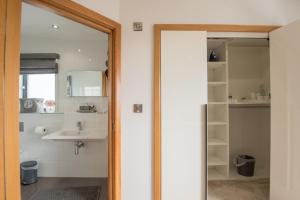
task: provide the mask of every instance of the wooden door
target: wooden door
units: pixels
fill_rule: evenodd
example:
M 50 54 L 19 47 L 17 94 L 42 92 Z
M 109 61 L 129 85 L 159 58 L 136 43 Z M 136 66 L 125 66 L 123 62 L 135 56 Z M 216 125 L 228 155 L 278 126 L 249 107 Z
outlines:
M 279 200 L 288 199 L 293 200 L 300 199 L 300 161 L 299 157 L 300 149 L 300 67 L 300 20 L 291 24 L 271 32 L 270 37 L 271 80 L 272 101 L 271 116 L 271 173 L 270 200 Z

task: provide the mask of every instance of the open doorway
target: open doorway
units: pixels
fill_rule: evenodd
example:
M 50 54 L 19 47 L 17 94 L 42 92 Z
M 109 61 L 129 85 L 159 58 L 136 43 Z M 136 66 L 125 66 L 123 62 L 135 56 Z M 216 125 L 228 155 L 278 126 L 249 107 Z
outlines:
M 85 198 L 82 194 L 97 199 L 120 199 L 120 130 L 119 96 L 120 58 L 120 25 L 113 21 L 81 6 L 71 1 L 26 1 L 14 0 L 4 2 L 4 9 L 7 14 L 4 19 L 5 23 L 5 37 L 1 38 L 5 48 L 3 71 L 4 108 L 3 113 L 4 141 L 4 153 L 4 165 L 0 170 L 5 173 L 5 188 L 0 186 L 1 194 L 5 195 L 5 199 L 21 199 L 21 181 L 22 185 L 22 199 L 38 199 L 60 195 L 72 199 L 77 196 Z
M 271 101 L 270 78 L 270 57 L 269 42 L 268 38 L 209 38 L 207 43 L 208 51 L 208 78 L 207 143 L 208 191 L 208 200 L 235 199 L 258 199 L 269 200 L 270 176 L 270 158 L 271 126 L 270 115 Z
M 21 32 L 21 54 L 19 86 L 20 110 L 20 120 L 21 126 L 20 135 L 21 189 L 22 200 L 49 199 L 53 196 L 57 199 L 80 198 L 84 199 L 107 200 L 108 168 L 108 98 L 107 94 L 108 70 L 108 55 L 109 47 L 108 34 L 91 28 L 32 5 L 22 3 Z

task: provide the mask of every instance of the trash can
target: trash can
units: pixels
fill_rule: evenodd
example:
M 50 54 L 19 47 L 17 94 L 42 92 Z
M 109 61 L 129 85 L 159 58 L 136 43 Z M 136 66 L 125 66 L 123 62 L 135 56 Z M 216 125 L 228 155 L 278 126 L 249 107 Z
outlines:
M 36 161 L 25 161 L 27 162 L 23 162 L 20 164 L 21 172 L 21 183 L 25 185 L 33 184 L 33 183 L 37 182 L 37 176 L 38 166 L 38 162 Z
M 255 157 L 248 155 L 238 155 L 236 158 L 235 163 L 236 168 L 237 166 L 237 171 L 239 175 L 250 177 L 254 176 L 255 164 Z

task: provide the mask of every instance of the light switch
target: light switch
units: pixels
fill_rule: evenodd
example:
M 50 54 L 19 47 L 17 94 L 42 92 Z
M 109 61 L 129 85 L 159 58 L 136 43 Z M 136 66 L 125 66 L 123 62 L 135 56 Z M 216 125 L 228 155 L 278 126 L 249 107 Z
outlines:
M 143 23 L 141 22 L 134 22 L 133 25 L 133 30 L 136 31 L 143 31 Z
M 141 104 L 134 104 L 134 113 L 142 113 L 143 111 L 143 105 Z

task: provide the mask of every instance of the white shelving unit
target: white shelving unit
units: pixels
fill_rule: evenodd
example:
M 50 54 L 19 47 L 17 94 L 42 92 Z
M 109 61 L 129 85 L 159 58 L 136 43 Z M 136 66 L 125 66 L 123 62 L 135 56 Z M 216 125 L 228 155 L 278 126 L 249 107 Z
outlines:
M 218 166 L 212 167 L 209 166 L 208 169 L 208 180 L 225 180 L 228 178 L 226 177 L 228 176 L 224 175 L 226 172 L 224 173 L 223 168 L 219 168 Z
M 228 65 L 227 61 L 228 59 L 227 44 L 225 41 L 213 40 L 208 40 L 208 50 L 212 50 L 214 50 L 218 57 L 218 61 L 214 62 L 208 62 L 208 97 L 207 120 L 207 135 L 208 153 L 207 157 L 208 167 L 208 179 L 211 180 L 226 179 L 229 175 L 229 128 L 228 124 L 229 118 L 228 91 Z M 209 51 L 208 56 L 211 52 Z
M 223 166 L 227 165 L 226 161 L 221 158 L 220 157 L 211 155 L 208 159 L 208 166 Z
M 208 145 L 227 145 L 227 143 L 226 139 L 219 138 L 213 137 L 209 138 L 208 139 Z
M 251 108 L 252 107 L 269 107 L 271 106 L 270 101 L 271 100 L 268 100 L 264 101 L 243 101 L 231 103 L 228 105 L 231 107 L 243 107 L 241 108 L 247 107 Z
M 270 100 L 266 96 L 270 90 L 269 76 L 270 70 L 267 64 L 268 55 L 263 46 L 255 50 L 256 46 L 247 45 L 243 43 L 239 43 L 234 46 L 231 40 L 221 39 L 208 39 L 208 60 L 212 49 L 217 54 L 217 61 L 207 63 L 207 79 L 208 94 L 207 117 L 207 144 L 208 180 L 249 180 L 259 178 L 268 178 L 269 176 L 268 149 L 269 141 L 268 137 L 269 131 L 269 117 Z M 244 177 L 238 174 L 233 162 L 234 157 L 240 154 L 248 154 L 256 156 L 256 164 L 254 177 Z M 258 92 L 262 94 L 263 98 L 254 98 L 252 93 L 257 94 Z M 255 126 L 261 118 L 265 123 L 260 126 Z M 238 148 L 240 144 L 243 144 L 243 148 Z M 264 59 L 257 59 L 264 55 Z M 263 154 L 259 151 L 264 148 Z M 232 99 L 228 99 L 229 93 Z M 258 142 L 252 142 L 257 138 Z M 253 122 L 253 126 L 248 125 Z

